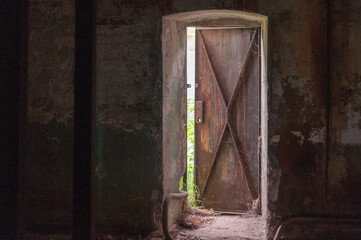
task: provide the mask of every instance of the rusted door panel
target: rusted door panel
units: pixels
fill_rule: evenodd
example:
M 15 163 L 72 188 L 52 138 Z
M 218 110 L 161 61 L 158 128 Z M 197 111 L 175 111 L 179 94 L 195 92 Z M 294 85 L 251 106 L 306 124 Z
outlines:
M 196 182 L 199 189 L 203 189 L 205 184 L 206 178 L 212 164 L 212 158 L 216 150 L 225 122 L 226 111 L 223 102 L 218 100 L 222 98 L 222 97 L 220 92 L 217 87 L 216 79 L 215 78 L 203 47 L 202 42 L 198 41 L 196 43 L 196 48 L 198 52 L 196 55 L 196 61 L 198 64 L 197 78 L 198 86 L 196 89 L 196 99 L 203 101 L 203 122 L 194 124 L 197 132 L 195 136 L 195 145 L 197 149 L 195 156 L 197 160 L 196 166 Z
M 240 147 L 241 155 L 245 160 L 254 190 L 258 193 L 259 191 L 259 153 L 258 151 L 260 114 L 259 103 L 259 53 L 258 45 L 254 44 L 252 48 L 247 62 L 245 68 L 244 78 L 240 87 L 236 89 L 234 101 L 231 106 L 230 117 L 230 121 L 235 133 L 237 141 Z
M 231 212 L 246 211 L 250 209 L 252 202 L 252 197 L 247 184 L 241 164 L 237 157 L 236 149 L 232 140 L 228 129 L 227 129 L 222 139 L 213 170 L 207 184 L 207 187 L 202 197 L 204 198 L 204 205 L 208 208 L 212 208 L 215 210 L 220 211 Z
M 220 211 L 248 211 L 251 207 L 252 201 L 258 197 L 259 160 L 258 155 L 259 116 L 259 103 L 258 99 L 259 93 L 259 51 L 256 39 L 255 29 L 219 29 L 205 30 L 197 30 L 196 39 L 196 80 L 198 84 L 196 91 L 196 101 L 203 101 L 203 117 L 202 122 L 195 125 L 196 183 L 200 190 L 205 206 Z
M 244 62 L 248 47 L 251 40 L 252 34 L 249 29 L 228 29 L 224 30 L 218 29 L 220 30 L 204 30 L 200 31 L 206 46 L 210 60 L 213 64 L 214 70 L 227 103 L 228 103 Z

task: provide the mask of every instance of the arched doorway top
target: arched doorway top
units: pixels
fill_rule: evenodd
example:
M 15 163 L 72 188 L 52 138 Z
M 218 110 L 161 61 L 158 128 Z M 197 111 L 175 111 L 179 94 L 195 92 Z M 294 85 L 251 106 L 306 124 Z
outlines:
M 255 13 L 246 12 L 233 10 L 202 10 L 198 11 L 194 11 L 179 13 L 168 15 L 163 17 L 163 21 L 173 21 L 180 22 L 188 26 L 190 25 L 195 26 L 201 26 L 208 25 L 206 26 L 214 25 L 219 26 L 228 25 L 226 26 L 235 25 L 239 26 L 243 25 L 249 27 L 260 27 L 267 23 L 267 16 Z

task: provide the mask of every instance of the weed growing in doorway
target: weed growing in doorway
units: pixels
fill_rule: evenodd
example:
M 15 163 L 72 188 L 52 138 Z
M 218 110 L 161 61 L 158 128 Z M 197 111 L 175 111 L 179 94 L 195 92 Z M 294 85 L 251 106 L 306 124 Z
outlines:
M 194 144 L 194 122 L 195 100 L 190 98 L 191 99 L 187 99 L 188 118 L 187 121 L 187 190 L 189 194 L 188 201 L 189 206 L 196 206 L 199 192 L 199 190 L 195 184 L 194 183 L 195 164 L 194 163 L 194 149 L 195 151 Z
M 189 193 L 188 200 L 188 204 L 190 207 L 194 207 L 198 205 L 200 205 L 199 194 L 200 192 L 197 186 L 195 185 L 194 180 L 195 167 L 194 156 L 194 123 L 195 99 L 191 98 L 187 98 L 187 109 L 188 113 L 187 122 L 187 180 L 186 178 L 187 186 L 187 192 Z M 183 187 L 183 176 L 179 184 L 181 190 Z

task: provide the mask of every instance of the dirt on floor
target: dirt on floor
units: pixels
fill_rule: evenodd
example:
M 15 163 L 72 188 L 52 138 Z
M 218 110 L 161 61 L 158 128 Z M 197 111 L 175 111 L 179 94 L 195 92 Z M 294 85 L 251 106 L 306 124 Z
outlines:
M 220 239 L 241 240 L 247 239 L 252 240 L 261 240 L 265 239 L 265 224 L 264 220 L 260 217 L 228 216 L 211 216 L 209 221 L 205 222 L 203 226 L 202 226 L 197 229 L 178 229 L 177 233 L 178 233 L 175 239 L 180 240 L 216 240 Z
M 257 215 L 224 215 L 218 216 L 212 211 L 199 208 L 188 208 L 181 217 L 177 228 L 173 229 L 171 233 L 174 239 L 179 240 L 216 240 L 220 239 L 241 240 L 261 240 L 265 239 L 265 223 L 263 219 Z M 141 236 L 133 237 L 120 236 L 116 237 L 109 235 L 99 235 L 95 238 L 98 240 L 139 240 L 143 239 L 148 240 L 159 240 L 164 239 L 163 231 L 159 230 L 154 232 L 145 238 Z M 66 235 L 47 235 L 27 234 L 24 239 L 29 240 L 70 240 L 72 236 Z
M 192 207 L 186 206 L 183 212 L 178 221 L 178 226 L 181 227 L 177 229 L 179 229 L 183 228 L 188 229 L 197 229 L 207 223 L 213 220 L 213 216 L 217 214 L 212 210 L 205 209 L 201 207 Z

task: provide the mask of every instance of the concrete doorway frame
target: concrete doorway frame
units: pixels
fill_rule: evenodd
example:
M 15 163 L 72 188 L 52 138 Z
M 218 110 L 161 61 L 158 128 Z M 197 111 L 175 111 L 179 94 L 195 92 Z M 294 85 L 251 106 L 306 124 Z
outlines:
M 179 181 L 185 171 L 187 150 L 186 145 L 186 100 L 187 96 L 186 77 L 186 33 L 187 27 L 234 26 L 254 27 L 261 29 L 261 128 L 262 135 L 261 160 L 261 199 L 262 217 L 267 219 L 267 189 L 268 181 L 267 177 L 268 155 L 268 102 L 267 59 L 268 21 L 268 17 L 263 15 L 233 10 L 202 10 L 168 15 L 163 17 L 162 22 L 163 91 L 163 124 L 162 128 L 163 132 L 163 185 L 164 193 L 177 193 Z M 173 220 L 176 219 L 181 209 L 179 204 L 174 203 L 170 210 Z

